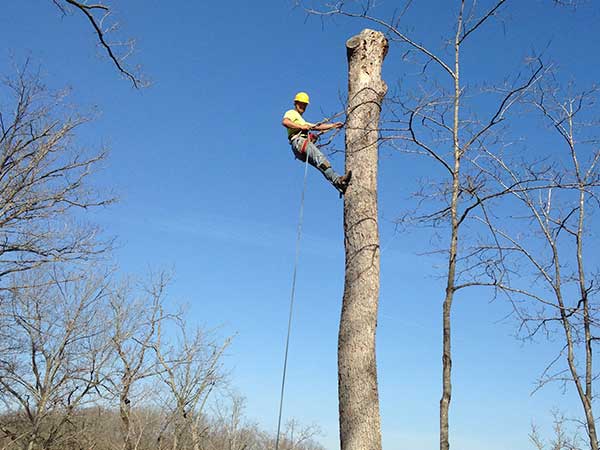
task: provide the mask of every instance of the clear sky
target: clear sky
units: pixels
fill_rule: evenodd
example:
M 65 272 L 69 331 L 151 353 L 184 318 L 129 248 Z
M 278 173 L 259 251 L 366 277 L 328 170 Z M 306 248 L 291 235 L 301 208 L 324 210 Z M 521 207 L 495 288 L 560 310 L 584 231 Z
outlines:
M 345 41 L 367 24 L 341 18 L 323 21 L 308 17 L 288 0 L 181 1 L 137 0 L 114 2 L 123 34 L 137 39 L 136 61 L 142 64 L 153 86 L 138 91 L 122 80 L 96 47 L 94 37 L 82 16 L 62 17 L 50 0 L 3 1 L 0 23 L 2 43 L 1 74 L 10 73 L 10 54 L 20 60 L 29 55 L 41 68 L 49 87 L 72 87 L 72 101 L 84 110 L 97 109 L 99 118 L 82 130 L 77 142 L 94 147 L 109 146 L 112 153 L 97 184 L 117 191 L 121 203 L 94 215 L 107 234 L 119 237 L 115 258 L 124 273 L 142 274 L 149 268 L 173 268 L 175 275 L 170 298 L 190 304 L 190 317 L 209 327 L 221 326 L 223 335 L 238 333 L 226 360 L 235 387 L 248 398 L 247 415 L 269 430 L 275 429 L 303 168 L 292 156 L 280 121 L 296 92 L 303 89 L 312 96 L 306 119 L 316 121 L 338 110 L 347 85 Z M 380 176 L 382 267 L 378 354 L 383 439 L 385 449 L 427 450 L 438 446 L 438 404 L 441 392 L 441 307 L 443 291 L 435 258 L 418 255 L 430 248 L 428 231 L 395 233 L 394 221 L 408 205 L 416 174 L 428 170 L 425 163 L 382 148 Z M 454 389 L 450 420 L 452 448 L 463 450 L 531 449 L 527 436 L 532 420 L 547 427 L 552 407 L 578 413 L 570 390 L 565 397 L 553 386 L 530 397 L 533 382 L 553 353 L 542 343 L 524 345 L 512 338 L 515 323 L 501 320 L 509 310 L 501 301 L 490 303 L 486 291 L 461 292 L 454 309 Z M 284 416 L 322 426 L 321 442 L 330 450 L 338 449 L 336 351 L 344 266 L 343 253 L 342 204 L 335 192 L 314 169 L 309 174 Z M 504 8 L 503 23 L 492 22 L 469 47 L 463 71 L 466 82 L 500 80 L 518 70 L 527 54 L 542 51 L 562 69 L 561 78 L 587 85 L 598 80 L 600 6 L 589 1 L 575 12 L 555 7 L 550 0 L 509 0 Z M 416 39 L 439 51 L 452 25 L 457 3 L 446 0 L 415 1 L 404 23 Z M 400 78 L 417 70 L 402 61 L 403 48 L 392 46 L 385 62 L 384 77 L 392 89 Z M 380 0 L 378 10 L 386 18 L 397 1 Z M 331 163 L 341 172 L 342 155 L 334 155 Z

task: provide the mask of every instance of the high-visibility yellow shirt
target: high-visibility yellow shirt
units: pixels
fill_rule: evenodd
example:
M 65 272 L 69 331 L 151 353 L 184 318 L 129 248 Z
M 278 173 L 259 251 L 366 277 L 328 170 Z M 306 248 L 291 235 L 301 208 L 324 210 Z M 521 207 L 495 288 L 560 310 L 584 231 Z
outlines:
M 300 125 L 305 125 L 307 124 L 312 126 L 313 124 L 305 121 L 300 113 L 296 109 L 291 109 L 285 113 L 283 118 L 286 119 L 286 118 L 290 120 L 294 123 Z M 294 135 L 300 132 L 302 130 L 287 128 L 288 138 L 290 138 Z

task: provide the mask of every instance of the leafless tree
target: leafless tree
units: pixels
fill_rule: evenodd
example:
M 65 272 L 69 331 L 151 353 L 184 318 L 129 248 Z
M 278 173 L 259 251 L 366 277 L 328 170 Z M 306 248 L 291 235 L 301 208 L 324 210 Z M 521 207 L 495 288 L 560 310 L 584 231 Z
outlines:
M 563 416 L 554 411 L 553 416 L 553 435 L 549 442 L 545 442 L 538 427 L 533 424 L 529 436 L 530 440 L 537 450 L 582 450 L 580 437 L 578 436 L 576 432 L 569 432 L 567 425 L 567 419 Z
M 520 321 L 521 337 L 531 338 L 541 335 L 549 337 L 551 342 L 559 337 L 560 346 L 557 356 L 548 365 L 540 378 L 537 389 L 550 382 L 573 383 L 585 416 L 584 423 L 591 450 L 599 449 L 593 406 L 594 395 L 593 388 L 597 374 L 593 367 L 594 347 L 597 337 L 599 320 L 598 287 L 598 268 L 591 254 L 591 232 L 596 226 L 594 213 L 600 204 L 599 139 L 594 135 L 599 123 L 590 119 L 589 110 L 593 111 L 597 100 L 596 88 L 580 93 L 563 95 L 555 85 L 545 84 L 538 87 L 531 102 L 543 115 L 559 138 L 554 154 L 559 155 L 557 162 L 550 164 L 544 159 L 534 164 L 530 163 L 518 165 L 502 159 L 498 154 L 487 152 L 487 159 L 496 163 L 496 170 L 486 172 L 501 186 L 509 191 L 516 203 L 512 204 L 512 214 L 504 216 L 497 213 L 480 219 L 494 232 L 494 244 L 485 249 L 501 257 L 503 270 L 489 269 L 490 284 L 503 293 L 512 301 Z
M 77 13 L 83 15 L 93 30 L 99 45 L 119 72 L 126 78 L 137 88 L 146 86 L 148 83 L 143 78 L 141 71 L 139 67 L 131 67 L 128 61 L 135 49 L 135 41 L 132 39 L 127 39 L 123 41 L 117 40 L 113 40 L 113 36 L 118 35 L 119 25 L 118 21 L 113 19 L 113 15 L 114 7 L 111 0 L 92 2 L 85 0 L 51 0 L 61 12 L 65 16 L 72 13 Z
M 286 422 L 280 441 L 280 448 L 283 450 L 323 450 L 323 447 L 314 440 L 318 437 L 321 432 L 320 427 L 313 425 L 302 425 L 296 419 L 291 419 Z M 264 445 L 264 448 L 273 448 L 273 443 L 270 439 L 268 445 Z
M 469 244 L 467 237 L 473 233 L 471 215 L 482 208 L 485 202 L 505 194 L 506 189 L 492 190 L 488 189 L 481 169 L 470 163 L 482 149 L 499 144 L 498 133 L 510 110 L 535 84 L 544 71 L 542 64 L 535 60 L 527 76 L 514 78 L 504 85 L 487 91 L 490 114 L 483 118 L 476 116 L 474 108 L 469 108 L 462 68 L 463 50 L 486 24 L 497 18 L 505 6 L 506 0 L 493 1 L 485 10 L 477 1 L 457 1 L 453 34 L 446 41 L 444 50 L 437 52 L 420 43 L 414 33 L 401 30 L 401 19 L 413 2 L 407 0 L 397 16 L 387 19 L 375 16 L 374 1 L 339 1 L 320 10 L 313 7 L 306 7 L 307 13 L 324 18 L 330 16 L 341 16 L 365 21 L 376 26 L 385 32 L 391 46 L 400 45 L 405 58 L 414 60 L 421 68 L 423 90 L 417 93 L 405 92 L 388 100 L 387 118 L 380 128 L 381 139 L 404 152 L 425 156 L 436 165 L 435 175 L 417 195 L 420 204 L 417 212 L 407 217 L 414 223 L 433 225 L 444 232 L 447 240 L 438 252 L 444 255 L 446 262 L 443 314 L 442 394 L 440 402 L 440 450 L 449 450 L 449 412 L 452 389 L 451 311 L 456 292 L 472 284 L 468 273 L 482 266 L 472 267 L 474 255 L 468 250 Z
M 136 450 L 141 433 L 140 424 L 134 424 L 134 415 L 132 415 L 133 401 L 142 406 L 146 400 L 136 389 L 141 382 L 157 375 L 157 365 L 150 347 L 156 338 L 161 320 L 165 320 L 164 307 L 164 294 L 169 278 L 165 273 L 159 273 L 148 286 L 140 288 L 141 294 L 135 291 L 129 282 L 124 282 L 113 289 L 109 298 L 109 322 L 111 326 L 111 334 L 110 343 L 115 352 L 116 361 L 109 377 L 110 386 L 109 390 L 118 398 L 124 450 Z
M 27 279 L 15 280 L 15 287 L 6 293 L 1 312 L 7 331 L 3 337 L 3 352 L 0 358 L 0 398 L 5 412 L 13 416 L 14 430 L 9 423 L 0 429 L 12 443 L 20 448 L 30 450 L 41 448 L 45 449 L 58 445 L 68 437 L 72 419 L 76 411 L 96 396 L 96 389 L 102 382 L 103 367 L 109 359 L 104 318 L 99 316 L 97 306 L 104 301 L 107 293 L 106 277 L 71 280 L 76 277 L 42 271 L 33 271 L 19 277 Z
M 97 230 L 90 226 L 77 224 L 73 211 L 108 204 L 112 199 L 100 196 L 91 189 L 88 182 L 90 175 L 105 157 L 105 151 L 89 156 L 74 143 L 74 133 L 91 119 L 72 113 L 66 103 L 66 92 L 52 93 L 45 88 L 37 76 L 25 65 L 15 78 L 4 80 L 1 92 L 13 102 L 0 105 L 0 288 L 7 274 L 24 271 L 52 262 L 88 259 L 106 249 L 106 244 L 99 244 Z
M 264 433 L 260 431 L 256 425 L 248 422 L 244 415 L 246 400 L 244 397 L 237 393 L 231 391 L 226 393 L 217 400 L 212 408 L 213 412 L 211 420 L 205 447 L 208 450 L 249 450 L 261 448 L 261 444 L 266 440 Z
M 198 449 L 265 450 L 274 443 L 275 437 L 263 431 L 243 416 L 243 397 L 233 395 L 207 409 L 210 396 L 228 385 L 222 358 L 231 340 L 218 341 L 215 332 L 204 332 L 187 324 L 183 312 L 169 313 L 164 291 L 170 279 L 163 273 L 151 278 L 152 282 L 137 290 L 127 283 L 113 285 L 112 276 L 97 276 L 103 273 L 94 267 L 85 267 L 65 273 L 65 265 L 60 263 L 17 273 L 12 276 L 13 284 L 0 293 L 0 450 L 137 450 L 194 448 Z M 298 450 L 322 450 L 313 439 L 316 428 L 301 426 L 295 422 L 286 428 L 283 448 Z
M 188 445 L 195 450 L 201 450 L 201 439 L 204 432 L 202 428 L 206 404 L 212 392 L 223 385 L 226 380 L 222 365 L 222 355 L 231 342 L 231 337 L 221 342 L 200 328 L 191 328 L 181 314 L 176 314 L 170 319 L 175 328 L 169 332 L 175 337 L 166 342 L 165 323 L 159 322 L 156 340 L 152 345 L 157 361 L 159 377 L 167 389 L 165 405 L 172 412 L 170 424 L 173 430 L 171 445 L 172 450 L 182 448 L 186 445 L 185 436 L 189 436 Z

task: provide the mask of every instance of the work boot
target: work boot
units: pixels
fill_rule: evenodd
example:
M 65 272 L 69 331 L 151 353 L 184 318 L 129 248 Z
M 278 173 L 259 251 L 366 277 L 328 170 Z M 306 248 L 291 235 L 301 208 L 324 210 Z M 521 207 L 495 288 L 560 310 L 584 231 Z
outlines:
M 340 192 L 340 196 L 345 193 L 346 190 L 351 180 L 352 175 L 352 171 L 348 171 L 345 175 L 339 177 L 334 183 L 334 187 Z

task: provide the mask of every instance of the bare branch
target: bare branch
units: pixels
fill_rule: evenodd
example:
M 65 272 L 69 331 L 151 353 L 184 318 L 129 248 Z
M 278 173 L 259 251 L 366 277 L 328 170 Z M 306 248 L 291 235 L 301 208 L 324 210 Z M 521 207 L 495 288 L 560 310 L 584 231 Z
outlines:
M 143 87 L 147 84 L 140 76 L 129 69 L 124 64 L 125 60 L 133 50 L 133 42 L 127 44 L 128 49 L 124 54 L 118 55 L 115 48 L 118 45 L 107 41 L 107 34 L 112 30 L 104 28 L 103 24 L 111 13 L 111 8 L 104 4 L 99 3 L 91 4 L 76 0 L 52 0 L 54 4 L 58 7 L 63 14 L 66 14 L 67 10 L 65 6 L 69 5 L 84 15 L 93 29 L 100 45 L 106 52 L 109 58 L 120 73 L 125 77 L 130 80 L 135 88 Z M 95 15 L 98 11 L 101 15 L 99 16 Z
M 486 21 L 490 18 L 494 16 L 496 12 L 507 0 L 499 0 L 495 6 L 491 8 L 488 12 L 484 14 L 482 18 L 475 24 L 464 32 L 462 36 L 459 40 L 460 45 L 468 36 L 479 28 Z

